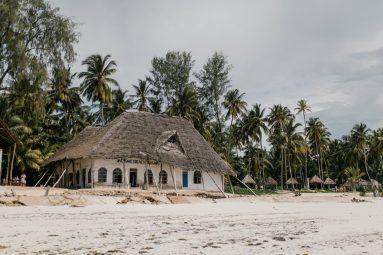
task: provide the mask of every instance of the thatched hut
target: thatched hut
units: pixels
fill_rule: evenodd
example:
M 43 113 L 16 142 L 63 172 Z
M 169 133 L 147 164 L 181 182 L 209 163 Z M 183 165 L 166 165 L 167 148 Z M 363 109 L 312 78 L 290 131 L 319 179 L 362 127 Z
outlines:
M 248 174 L 243 178 L 242 182 L 249 186 L 255 186 L 256 183 L 255 180 Z
M 315 184 L 316 187 L 316 189 L 318 184 L 323 184 L 323 180 L 319 177 L 316 175 L 315 175 L 311 178 L 310 183 L 311 184 Z
M 366 187 L 371 185 L 372 184 L 368 181 L 363 179 L 361 179 L 357 182 L 357 186 L 365 188 Z
M 46 161 L 44 165 L 54 169 L 55 180 L 58 186 L 64 187 L 75 186 L 79 187 L 116 186 L 147 187 L 151 185 L 157 188 L 172 188 L 214 190 L 223 190 L 224 181 L 224 175 L 236 175 L 230 167 L 209 145 L 189 121 L 179 117 L 171 117 L 166 115 L 143 112 L 125 112 L 105 126 L 99 127 L 91 126 L 87 127 Z
M 299 184 L 297 180 L 294 178 L 289 178 L 286 182 L 287 185 L 291 185 L 293 188 L 294 186 Z
M 275 187 L 279 184 L 278 183 L 276 180 L 269 176 L 265 181 L 265 186 L 268 187 L 277 188 Z
M 323 184 L 328 186 L 329 189 L 331 185 L 336 185 L 335 181 L 328 177 L 327 177 L 324 182 Z
M 11 182 L 13 175 L 13 165 L 16 149 L 17 144 L 19 141 L 17 138 L 5 123 L 0 119 L 0 184 L 5 183 L 11 184 L 9 183 Z M 8 162 L 7 167 L 4 178 L 4 182 L 3 179 L 2 160 L 4 152 L 7 152 L 8 158 Z
M 377 181 L 373 179 L 371 179 L 371 184 L 373 189 L 374 188 L 380 189 L 382 185 Z

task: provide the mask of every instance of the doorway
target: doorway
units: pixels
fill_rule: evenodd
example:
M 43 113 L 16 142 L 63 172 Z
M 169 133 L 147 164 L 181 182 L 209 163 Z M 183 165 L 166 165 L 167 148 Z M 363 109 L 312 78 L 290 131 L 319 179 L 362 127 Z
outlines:
M 186 171 L 184 171 L 182 175 L 182 180 L 183 180 L 182 184 L 183 182 L 183 187 L 187 188 L 188 186 L 188 172 Z
M 137 185 L 137 169 L 130 169 L 129 177 L 129 181 L 130 187 L 136 187 Z

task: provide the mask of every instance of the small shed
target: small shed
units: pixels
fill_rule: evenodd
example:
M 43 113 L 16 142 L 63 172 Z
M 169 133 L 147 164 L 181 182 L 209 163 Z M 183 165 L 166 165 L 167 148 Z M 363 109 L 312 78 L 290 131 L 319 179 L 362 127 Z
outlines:
M 246 185 L 253 186 L 256 184 L 256 183 L 252 177 L 248 174 L 243 178 L 242 182 L 246 184 Z
M 323 180 L 319 177 L 316 175 L 315 175 L 311 178 L 310 183 L 316 184 L 315 185 L 317 190 L 317 185 L 319 184 L 323 184 Z
M 328 186 L 329 189 L 331 185 L 336 185 L 335 181 L 328 177 L 327 177 L 323 184 Z
M 277 186 L 278 184 L 278 182 L 276 180 L 269 176 L 265 181 L 265 186 Z
M 299 184 L 297 180 L 295 178 L 291 178 L 287 180 L 286 183 L 287 185 L 291 185 L 293 188 L 294 186 Z

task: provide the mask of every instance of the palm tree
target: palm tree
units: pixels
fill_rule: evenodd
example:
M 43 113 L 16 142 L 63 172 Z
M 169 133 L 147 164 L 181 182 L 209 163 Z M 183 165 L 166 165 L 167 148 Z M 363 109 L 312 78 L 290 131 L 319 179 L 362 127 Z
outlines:
M 149 107 L 148 106 L 149 99 L 153 97 L 149 96 L 152 94 L 152 90 L 150 86 L 147 82 L 146 80 L 139 79 L 138 81 L 138 85 L 133 85 L 133 87 L 135 91 L 135 95 L 131 96 L 137 99 L 132 103 L 136 105 L 136 109 L 138 109 L 138 111 L 148 111 Z
M 356 124 L 351 131 L 352 146 L 355 153 L 358 159 L 364 161 L 365 170 L 368 177 L 370 181 L 372 181 L 371 180 L 368 169 L 368 164 L 367 160 L 370 148 L 369 143 L 369 135 L 371 130 L 367 128 L 367 126 L 363 123 L 359 123 L 361 124 Z
M 105 114 L 107 122 L 111 121 L 112 120 L 124 112 L 131 107 L 132 104 L 128 98 L 127 100 L 127 90 L 123 91 L 119 88 L 120 89 L 114 90 L 112 92 L 112 101 L 110 105 L 110 106 L 105 109 Z
M 301 113 L 302 113 L 304 122 L 304 140 L 307 145 L 306 123 L 306 114 L 307 112 L 311 112 L 311 107 L 307 104 L 306 100 L 302 99 L 298 101 L 297 106 L 295 109 L 297 115 Z M 309 180 L 307 170 L 307 164 L 308 156 L 306 151 L 305 160 L 305 180 L 308 180 L 304 182 L 307 189 L 309 188 Z
M 239 90 L 237 89 L 233 89 L 235 90 L 229 90 L 226 94 L 224 98 L 223 106 L 227 109 L 226 120 L 231 119 L 229 128 L 231 128 L 233 123 L 233 120 L 245 112 L 247 104 L 244 100 L 243 102 L 243 97 L 246 93 L 239 94 Z
M 102 56 L 97 54 L 98 55 L 92 55 L 85 59 L 81 64 L 87 66 L 87 71 L 79 73 L 78 77 L 83 80 L 80 86 L 82 93 L 87 99 L 93 103 L 96 101 L 100 102 L 101 118 L 100 122 L 105 125 L 105 120 L 103 116 L 103 112 L 104 104 L 109 104 L 112 100 L 112 94 L 111 90 L 110 85 L 114 85 L 119 88 L 118 82 L 111 76 L 117 71 L 116 67 L 117 67 L 116 61 L 110 60 L 111 55 L 107 55 L 103 58 Z
M 355 185 L 361 178 L 364 174 L 365 173 L 361 172 L 359 168 L 352 167 L 348 167 L 344 170 L 345 176 L 346 174 L 347 179 L 351 184 L 353 191 L 355 191 Z
M 197 123 L 200 119 L 200 115 L 198 111 L 197 112 L 198 106 L 198 100 L 196 91 L 189 85 L 184 87 L 183 92 L 182 90 L 178 96 L 177 95 L 178 98 L 172 100 L 171 104 L 167 110 L 166 111 L 169 115 L 174 116 L 180 116 L 188 120 L 193 123 Z
M 268 121 L 270 128 L 270 132 L 275 135 L 273 136 L 281 143 L 277 143 L 282 147 L 280 147 L 281 161 L 281 187 L 283 190 L 283 170 L 284 168 L 286 173 L 286 164 L 284 164 L 285 158 L 286 158 L 285 153 L 286 155 L 285 147 L 284 145 L 286 140 L 284 131 L 285 127 L 290 119 L 294 117 L 288 108 L 278 104 L 279 105 L 274 105 L 270 110 L 270 112 L 268 116 Z
M 250 141 L 250 139 L 256 142 L 257 146 L 259 143 L 261 154 L 262 154 L 263 149 L 262 140 L 263 134 L 267 134 L 268 132 L 268 128 L 266 122 L 267 122 L 267 118 L 265 116 L 265 109 L 261 107 L 261 105 L 256 103 L 248 113 L 244 115 L 243 120 L 244 123 L 243 128 L 244 133 L 248 135 L 249 136 L 248 140 Z M 264 171 L 262 171 L 263 177 L 264 179 Z
M 310 118 L 308 122 L 308 126 L 306 127 L 306 131 L 311 150 L 314 152 L 317 158 L 318 168 L 318 174 L 322 180 L 324 176 L 323 171 L 323 160 L 325 152 L 327 151 L 329 146 L 330 140 L 330 136 L 331 134 L 322 122 L 317 118 Z

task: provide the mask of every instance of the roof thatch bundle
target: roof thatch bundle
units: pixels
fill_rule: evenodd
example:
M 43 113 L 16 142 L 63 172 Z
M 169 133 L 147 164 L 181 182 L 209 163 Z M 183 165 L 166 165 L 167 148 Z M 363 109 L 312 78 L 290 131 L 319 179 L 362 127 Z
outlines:
M 336 185 L 335 181 L 334 181 L 330 178 L 328 176 L 324 182 L 324 185 Z
M 95 127 L 91 126 L 86 128 L 60 149 L 44 163 L 46 165 L 52 162 L 68 159 L 91 158 L 116 159 L 141 158 L 169 164 L 188 170 L 196 170 L 231 175 L 236 175 L 230 167 L 210 146 L 189 121 L 180 117 L 171 117 L 167 115 L 142 112 L 125 112 L 104 127 Z
M 369 181 L 362 179 L 360 179 L 357 184 L 360 186 L 369 186 L 371 183 Z
M 274 186 L 278 185 L 278 182 L 276 180 L 269 176 L 265 181 L 265 185 L 271 185 L 269 186 L 276 185 Z
M 243 178 L 242 182 L 246 184 L 256 184 L 256 183 L 253 178 L 249 175 L 248 174 Z
M 351 187 L 352 185 L 350 181 L 346 181 L 342 186 L 347 187 Z
M 321 178 L 316 175 L 315 175 L 311 178 L 310 183 L 322 184 L 323 182 Z
M 298 182 L 295 178 L 291 178 L 287 180 L 286 183 L 288 185 L 293 185 L 294 183 L 294 185 L 298 184 Z

